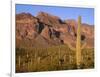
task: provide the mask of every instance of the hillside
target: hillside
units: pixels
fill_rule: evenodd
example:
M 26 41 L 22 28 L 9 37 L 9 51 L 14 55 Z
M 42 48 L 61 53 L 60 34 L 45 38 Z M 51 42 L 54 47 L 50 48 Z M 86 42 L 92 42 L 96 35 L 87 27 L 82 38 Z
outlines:
M 45 43 L 44 46 L 44 47 L 47 46 L 62 44 L 67 44 L 67 45 L 71 44 L 74 45 L 76 41 L 76 38 L 77 34 L 76 36 L 77 21 L 72 19 L 66 20 L 64 21 L 59 18 L 60 17 L 54 16 L 53 15 L 43 12 L 39 12 L 36 17 L 31 15 L 32 14 L 27 13 L 23 13 L 19 14 L 16 15 L 16 42 L 17 46 L 19 46 L 19 42 L 20 40 L 20 44 L 21 46 L 21 42 L 30 42 L 26 45 L 32 46 L 30 47 L 35 47 L 35 45 L 36 45 L 38 41 L 42 42 L 41 44 Z M 81 31 L 82 33 L 81 38 L 84 43 L 84 39 L 86 43 L 86 48 L 93 48 L 94 46 L 93 39 L 94 41 L 94 27 L 90 25 L 86 24 L 84 24 L 83 22 Z M 40 45 L 38 46 L 42 46 L 44 45 Z M 40 37 L 42 38 L 39 38 Z

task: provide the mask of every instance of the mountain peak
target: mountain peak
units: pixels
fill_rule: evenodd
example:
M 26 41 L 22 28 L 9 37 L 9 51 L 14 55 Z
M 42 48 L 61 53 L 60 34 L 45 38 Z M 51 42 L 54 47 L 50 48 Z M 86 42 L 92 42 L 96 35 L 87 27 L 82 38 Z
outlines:
M 41 11 L 39 13 L 38 11 L 37 17 L 40 16 L 45 16 L 55 18 L 60 19 L 60 18 L 51 14 Z
M 21 12 L 23 13 L 17 14 L 16 15 L 16 19 L 20 20 L 21 19 L 27 19 L 27 18 L 31 19 L 35 16 L 33 16 L 29 13 Z
M 62 23 L 62 20 L 57 16 L 47 13 L 43 12 L 39 12 L 36 17 L 43 23 L 48 24 L 52 26 L 58 26 L 56 25 Z

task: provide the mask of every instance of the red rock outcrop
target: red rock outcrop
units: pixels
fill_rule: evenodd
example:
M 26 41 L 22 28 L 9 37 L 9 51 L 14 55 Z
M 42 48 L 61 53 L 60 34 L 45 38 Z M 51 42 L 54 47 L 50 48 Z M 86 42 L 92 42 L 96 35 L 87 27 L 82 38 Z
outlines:
M 18 45 L 23 41 L 30 46 L 43 46 L 41 45 L 46 46 L 44 45 L 49 46 L 62 44 L 66 44 L 75 46 L 76 40 L 77 33 L 76 35 L 77 27 L 77 21 L 69 19 L 70 20 L 66 20 L 64 21 L 59 18 L 60 17 L 54 16 L 53 15 L 43 12 L 39 12 L 37 16 L 36 17 L 31 15 L 32 14 L 26 13 L 16 14 L 16 42 Z M 87 43 L 86 47 L 90 48 L 94 47 L 94 27 L 90 25 L 86 24 L 82 24 L 82 28 L 81 30 L 82 34 L 81 38 L 83 42 L 84 40 L 84 38 Z M 42 44 L 39 43 L 44 43 Z

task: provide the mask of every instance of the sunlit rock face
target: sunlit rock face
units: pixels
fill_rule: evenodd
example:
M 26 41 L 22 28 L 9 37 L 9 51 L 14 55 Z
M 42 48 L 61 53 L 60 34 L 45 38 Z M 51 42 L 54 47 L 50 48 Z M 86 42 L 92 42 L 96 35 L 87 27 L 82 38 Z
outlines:
M 16 43 L 18 47 L 21 43 L 23 44 L 23 40 L 25 44 L 24 45 L 26 45 L 34 47 L 36 46 L 34 45 L 39 46 L 50 46 L 64 44 L 71 45 L 75 47 L 77 34 L 76 35 L 77 27 L 77 20 L 70 19 L 64 20 L 62 20 L 58 17 L 51 14 L 49 14 L 44 12 L 40 12 L 35 16 L 34 16 L 28 13 L 24 13 L 16 14 Z M 81 36 L 82 41 L 85 42 L 83 41 L 87 42 L 86 46 L 87 48 L 91 48 L 94 47 L 94 41 L 93 43 L 94 37 L 94 26 L 92 26 L 88 24 L 82 23 L 81 30 L 82 35 Z M 37 45 L 41 43 L 42 43 L 44 44 L 42 45 Z

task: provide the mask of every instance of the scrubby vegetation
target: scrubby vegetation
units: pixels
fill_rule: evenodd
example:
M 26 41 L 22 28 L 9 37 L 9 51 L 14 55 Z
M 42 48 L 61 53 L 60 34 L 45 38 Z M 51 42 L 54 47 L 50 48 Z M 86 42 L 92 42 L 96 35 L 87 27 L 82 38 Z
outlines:
M 16 47 L 16 72 L 18 73 L 25 72 L 29 72 L 44 71 L 49 71 L 62 70 L 77 69 L 76 62 L 75 54 L 77 52 L 72 50 L 66 45 L 60 45 L 58 46 L 54 46 L 46 48 L 39 48 L 27 47 L 29 48 L 25 47 Z M 93 68 L 94 66 L 94 50 L 93 48 L 91 49 L 84 49 L 81 51 L 82 57 L 81 65 L 81 69 Z

